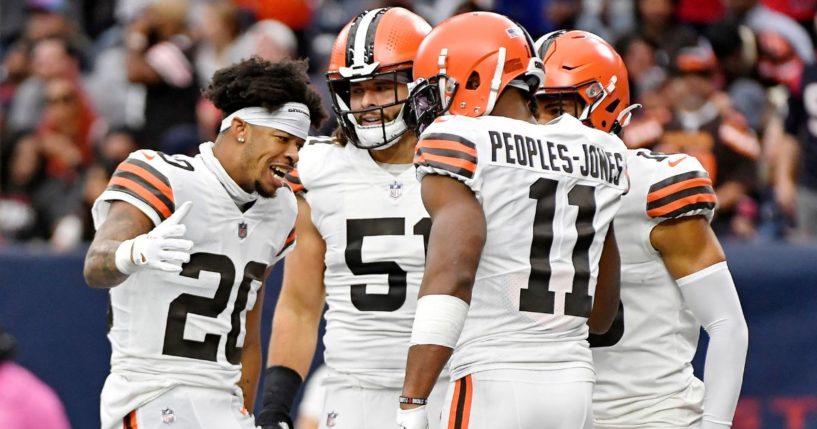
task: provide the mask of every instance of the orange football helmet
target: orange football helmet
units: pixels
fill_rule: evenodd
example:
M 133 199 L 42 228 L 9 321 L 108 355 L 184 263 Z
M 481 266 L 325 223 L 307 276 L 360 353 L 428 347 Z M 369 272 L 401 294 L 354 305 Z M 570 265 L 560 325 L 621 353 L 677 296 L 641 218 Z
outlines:
M 612 46 L 601 38 L 592 33 L 577 30 L 573 31 L 556 31 L 541 37 L 536 43 L 537 53 L 544 62 L 545 72 L 545 79 L 536 96 L 556 96 L 575 95 L 584 102 L 584 108 L 578 118 L 587 125 L 608 132 L 617 133 L 630 122 L 632 111 L 641 106 L 637 104 L 630 105 L 630 95 L 627 69 L 622 59 Z
M 509 85 L 534 93 L 544 78 L 542 61 L 536 56 L 532 39 L 525 29 L 505 16 L 488 12 L 473 12 L 454 16 L 437 25 L 424 39 L 418 50 L 414 65 L 414 82 L 411 99 L 419 133 L 438 116 L 444 113 L 476 117 L 490 114 L 500 94 Z
M 397 93 L 397 85 L 405 85 L 411 82 L 411 69 L 419 44 L 432 28 L 423 18 L 403 8 L 396 7 L 375 9 L 361 13 L 345 26 L 336 39 L 330 55 L 330 62 L 326 76 L 335 112 L 339 125 L 351 142 L 362 149 L 383 149 L 397 142 L 408 129 L 404 118 L 406 98 L 400 99 Z M 351 110 L 351 83 L 365 81 L 370 79 L 391 80 L 396 84 L 393 101 L 383 105 L 357 110 Z M 381 117 L 385 117 L 383 109 L 396 105 L 404 106 L 396 118 L 391 121 L 369 126 L 362 125 L 356 120 L 355 115 L 378 110 Z

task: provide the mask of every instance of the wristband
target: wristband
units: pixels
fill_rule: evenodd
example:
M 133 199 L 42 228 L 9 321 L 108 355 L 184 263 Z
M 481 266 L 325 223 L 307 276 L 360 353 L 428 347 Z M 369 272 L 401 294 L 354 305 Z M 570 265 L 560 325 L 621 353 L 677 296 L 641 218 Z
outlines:
M 427 405 L 428 401 L 427 398 L 419 398 L 400 396 L 399 398 L 399 402 L 400 404 L 404 404 L 421 405 L 419 406 Z
M 122 242 L 118 247 L 115 253 L 115 263 L 117 270 L 126 275 L 130 275 L 135 271 L 136 265 L 133 260 L 132 255 L 134 240 L 130 239 Z
M 260 425 L 271 425 L 277 423 L 277 418 L 281 415 L 289 416 L 293 401 L 303 381 L 300 375 L 294 370 L 284 366 L 276 365 L 266 369 L 265 374 L 262 411 L 259 413 L 256 423 Z

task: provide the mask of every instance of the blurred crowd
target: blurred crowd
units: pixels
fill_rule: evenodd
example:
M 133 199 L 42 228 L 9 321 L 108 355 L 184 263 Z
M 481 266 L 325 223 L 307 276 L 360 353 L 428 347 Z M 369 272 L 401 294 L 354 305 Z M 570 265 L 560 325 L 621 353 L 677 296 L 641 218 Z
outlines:
M 326 111 L 331 111 L 323 76 L 334 36 L 355 14 L 373 7 L 400 6 L 413 10 L 435 24 L 452 15 L 473 10 L 492 10 L 516 19 L 536 37 L 557 29 L 581 29 L 597 33 L 615 45 L 629 68 L 632 100 L 643 105 L 621 136 L 629 147 L 691 154 L 702 162 L 714 180 L 720 204 L 713 227 L 723 239 L 808 241 L 817 238 L 817 69 L 815 63 L 816 0 L 184 0 L 3 0 L 0 28 L 0 245 L 16 242 L 41 243 L 60 250 L 70 249 L 93 237 L 89 209 L 119 162 L 135 149 L 148 148 L 170 153 L 193 153 L 200 142 L 213 139 L 222 114 L 199 95 L 215 70 L 255 54 L 271 61 L 287 57 L 308 57 L 313 84 L 324 96 Z M 328 121 L 318 133 L 331 133 L 335 121 Z

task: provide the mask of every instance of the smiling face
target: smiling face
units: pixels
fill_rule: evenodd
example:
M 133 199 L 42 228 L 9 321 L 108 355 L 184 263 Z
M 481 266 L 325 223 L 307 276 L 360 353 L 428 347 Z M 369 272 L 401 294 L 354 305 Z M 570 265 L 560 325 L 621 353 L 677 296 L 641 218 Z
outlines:
M 392 79 L 369 79 L 364 81 L 351 83 L 350 92 L 350 106 L 353 111 L 373 109 L 367 112 L 354 114 L 355 119 L 360 126 L 372 126 L 390 122 L 397 118 L 403 105 L 399 104 L 383 108 L 381 117 L 381 110 L 375 107 L 390 105 L 407 98 L 408 94 L 407 84 L 397 83 Z
M 253 184 L 254 190 L 258 192 L 260 196 L 267 198 L 273 197 L 278 189 L 284 186 L 284 175 L 296 166 L 298 159 L 298 150 L 304 145 L 304 140 L 281 130 L 265 127 L 245 124 L 246 133 L 240 160 L 241 169 L 247 176 L 247 182 Z

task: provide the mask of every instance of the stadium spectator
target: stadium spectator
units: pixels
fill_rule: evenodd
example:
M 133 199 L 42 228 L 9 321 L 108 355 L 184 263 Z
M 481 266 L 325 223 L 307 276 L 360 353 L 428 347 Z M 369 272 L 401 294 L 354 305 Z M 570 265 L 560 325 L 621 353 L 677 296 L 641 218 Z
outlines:
M 199 97 L 199 87 L 192 59 L 195 47 L 188 33 L 187 23 L 188 5 L 185 0 L 164 0 L 151 3 L 128 27 L 125 41 L 128 52 L 126 58 L 127 77 L 131 82 L 144 84 L 146 91 L 144 113 L 144 129 L 145 145 L 152 149 L 158 149 L 173 153 L 182 148 L 194 150 L 198 143 L 195 107 Z
M 238 10 L 229 0 L 219 0 L 204 5 L 201 11 L 201 21 L 198 26 L 197 31 L 201 38 L 199 42 L 195 57 L 195 63 L 200 86 L 205 88 L 216 70 L 238 62 L 243 58 L 247 58 L 252 55 L 251 51 L 242 51 L 236 43 L 241 33 L 241 26 Z
M 0 427 L 7 429 L 69 429 L 70 425 L 61 401 L 53 390 L 30 371 L 13 361 L 17 345 L 15 339 L 2 328 L 0 328 Z
M 65 39 L 57 37 L 52 37 L 38 41 L 33 47 L 30 60 L 32 74 L 17 87 L 11 102 L 7 118 L 8 130 L 12 132 L 31 130 L 38 123 L 43 111 L 45 101 L 43 97 L 45 82 L 55 78 L 67 78 L 75 81 L 79 79 L 79 61 L 77 52 L 71 44 Z
M 0 192 L 0 212 L 4 213 L 0 218 L 0 243 L 4 242 L 21 241 L 47 237 L 49 229 L 45 224 L 41 208 L 42 201 L 38 197 L 38 191 L 45 178 L 45 172 L 44 163 L 40 155 L 38 143 L 35 137 L 31 135 L 24 135 L 9 139 L 12 148 L 9 152 L 8 168 L 4 170 L 4 175 Z
M 682 49 L 673 62 L 673 75 L 664 87 L 661 95 L 666 105 L 647 105 L 656 112 L 648 114 L 646 122 L 639 121 L 633 129 L 625 128 L 623 135 L 624 142 L 631 148 L 648 147 L 661 152 L 683 152 L 697 157 L 709 173 L 714 183 L 719 205 L 713 228 L 719 234 L 747 237 L 754 236 L 758 205 L 752 196 L 756 193 L 757 171 L 757 160 L 761 151 L 760 143 L 741 114 L 734 109 L 728 96 L 717 89 L 717 61 L 709 45 L 704 43 L 697 46 Z
M 666 68 L 671 60 L 682 47 L 694 45 L 697 37 L 693 29 L 679 22 L 674 13 L 674 8 L 678 0 L 637 0 L 635 8 L 635 32 L 655 46 L 659 57 L 659 63 Z
M 785 129 L 790 139 L 786 143 L 777 176 L 776 191 L 777 199 L 781 206 L 795 212 L 798 239 L 814 240 L 817 236 L 817 106 L 814 102 L 817 98 L 817 65 L 812 64 L 806 67 L 799 91 L 788 100 L 789 113 L 785 123 Z M 799 184 L 796 178 L 799 168 Z
M 815 59 L 815 53 L 814 46 L 807 32 L 791 18 L 787 16 L 768 8 L 757 0 L 727 0 L 726 2 L 729 13 L 733 19 L 745 24 L 757 33 L 766 31 L 778 33 L 792 45 L 800 58 L 807 64 L 813 63 Z

